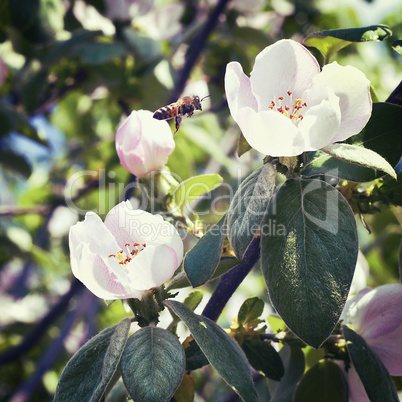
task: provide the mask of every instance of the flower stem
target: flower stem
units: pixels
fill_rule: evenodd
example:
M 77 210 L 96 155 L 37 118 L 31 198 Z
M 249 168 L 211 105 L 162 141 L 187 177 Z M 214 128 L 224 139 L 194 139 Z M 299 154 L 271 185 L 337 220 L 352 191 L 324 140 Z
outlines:
M 238 265 L 222 276 L 219 283 L 207 304 L 202 313 L 203 316 L 209 318 L 214 321 L 217 321 L 225 306 L 230 298 L 253 267 L 260 257 L 260 238 L 256 236 L 251 243 L 243 259 L 244 263 Z

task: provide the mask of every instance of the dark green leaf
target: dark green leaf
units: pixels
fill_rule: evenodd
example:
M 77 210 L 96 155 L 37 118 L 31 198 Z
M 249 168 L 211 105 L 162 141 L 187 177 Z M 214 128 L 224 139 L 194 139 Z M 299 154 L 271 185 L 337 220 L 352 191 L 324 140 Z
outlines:
M 355 219 L 349 205 L 340 193 L 327 183 L 318 180 L 290 179 L 284 183 L 271 202 L 262 227 L 272 227 L 270 221 L 275 220 L 275 229 L 266 233 L 261 229 L 261 264 L 271 300 L 273 305 L 288 327 L 304 342 L 316 348 L 320 346 L 330 334 L 338 321 L 348 294 L 357 260 L 358 242 Z
M 78 401 L 99 401 L 116 371 L 126 344 L 127 338 L 131 323 L 129 318 L 125 318 L 118 324 L 104 330 L 90 340 L 78 351 L 74 355 L 66 365 L 61 375 L 58 383 L 54 400 L 56 402 L 69 402 L 74 399 Z
M 6 168 L 10 169 L 28 179 L 32 172 L 30 164 L 26 160 L 24 156 L 18 155 L 11 151 L 1 150 L 0 148 L 0 165 Z
M 213 280 L 219 277 L 242 262 L 236 259 L 238 258 L 227 256 L 222 256 L 220 261 L 209 281 Z M 182 272 L 174 278 L 167 288 L 167 290 L 179 289 L 190 286 L 190 283 L 186 276 L 185 272 Z
M 222 251 L 224 236 L 223 226 L 225 221 L 225 217 L 222 217 L 220 221 L 210 229 L 186 255 L 184 261 L 184 269 L 187 275 L 189 281 L 194 288 L 202 285 L 208 281 L 213 274 L 219 263 Z
M 373 169 L 377 169 L 389 174 L 391 176 L 396 179 L 396 174 L 394 170 L 390 164 L 381 156 L 377 153 L 369 149 L 362 147 L 354 145 L 339 143 L 340 144 L 333 143 L 335 144 L 330 144 L 323 148 L 322 147 L 322 151 L 338 159 L 354 164 L 364 167 Z
M 74 49 L 73 56 L 74 56 L 86 62 L 91 65 L 103 64 L 116 58 L 121 58 L 127 55 L 128 49 L 123 43 L 119 42 L 110 43 L 94 42 L 82 42 L 84 43 L 75 44 Z
M 250 363 L 254 369 L 263 373 L 267 377 L 277 381 L 280 381 L 284 374 L 284 367 L 281 359 L 278 353 L 269 342 L 260 340 L 259 335 L 251 337 L 246 337 L 242 343 L 242 347 Z
M 392 167 L 396 166 L 402 153 L 402 143 L 400 140 L 400 122 L 402 119 L 402 107 L 387 103 L 374 103 L 372 115 L 369 121 L 361 133 L 349 138 L 348 142 L 371 150 L 382 156 Z M 351 163 L 334 158 L 320 151 L 313 153 L 308 153 L 306 163 L 302 172 L 303 176 L 310 177 L 325 175 L 356 182 L 366 182 L 374 180 L 383 176 L 383 172 L 369 168 L 355 165 Z
M 352 362 L 363 384 L 370 401 L 378 402 L 382 401 L 397 402 L 399 399 L 391 378 L 387 370 L 379 358 L 371 349 L 363 338 L 347 326 L 343 325 L 342 328 L 344 336 L 347 342 L 347 348 Z
M 383 172 L 359 166 L 333 157 L 321 151 L 307 153 L 308 161 L 301 173 L 305 177 L 319 177 L 324 176 L 327 178 L 338 178 L 354 182 L 368 182 L 384 176 Z
M 393 41 L 391 45 L 394 50 L 399 54 L 402 55 L 402 40 L 396 40 L 394 41 Z
M 268 380 L 268 386 L 271 394 L 271 398 L 270 402 L 292 402 L 294 391 L 298 382 L 303 375 L 305 368 L 305 358 L 302 349 L 286 345 L 282 347 L 279 353 L 284 366 L 284 376 L 282 377 L 280 383 L 271 379 Z
M 11 105 L 7 104 L 0 104 L 0 137 L 11 132 L 16 132 L 25 136 L 43 145 L 47 145 L 47 142 L 40 138 L 35 128 L 30 125 L 29 120 L 27 116 L 19 112 L 16 108 Z
M 373 103 L 373 110 L 369 121 L 362 131 L 358 134 L 349 138 L 347 142 L 356 145 L 360 145 L 372 150 L 379 154 L 389 162 L 392 167 L 396 166 L 402 154 L 401 128 L 400 123 L 402 119 L 402 107 L 389 103 L 380 103 Z
M 240 308 L 238 315 L 238 323 L 240 327 L 255 320 L 259 318 L 263 312 L 264 306 L 264 302 L 257 297 L 253 297 L 245 300 Z
M 261 223 L 275 190 L 275 184 L 276 170 L 272 165 L 267 163 L 255 171 L 242 182 L 235 194 L 226 215 L 227 217 L 228 237 L 232 248 L 237 258 L 242 259 L 254 237 L 259 234 Z
M 340 29 L 331 30 L 316 32 L 310 34 L 305 38 L 304 43 L 306 46 L 318 48 L 328 61 L 331 55 L 353 42 L 381 41 L 392 34 L 392 32 L 388 26 L 382 25 L 373 25 L 371 26 L 358 28 Z
M 156 327 L 146 327 L 139 330 L 129 338 L 121 360 L 121 368 L 123 381 L 131 397 L 136 401 L 141 402 L 156 402 L 169 401 L 180 384 L 185 370 L 185 356 L 183 348 L 177 338 L 167 330 Z
M 153 39 L 139 33 L 139 32 L 132 29 L 129 30 L 125 29 L 123 33 L 127 42 L 132 48 L 137 55 L 145 62 L 154 62 L 158 60 L 161 56 L 161 51 L 159 43 Z
M 296 402 L 303 402 L 307 401 L 316 402 L 320 402 L 324 401 L 329 402 L 348 402 L 348 386 L 344 375 L 341 368 L 333 362 L 327 359 L 326 359 L 317 363 L 309 370 L 306 373 L 301 380 L 299 385 L 296 390 L 293 401 Z
M 202 351 L 198 345 L 195 341 L 192 341 L 189 347 L 185 349 L 186 361 L 186 370 L 195 370 L 209 364 L 209 362 Z
M 169 300 L 163 303 L 183 320 L 202 351 L 210 363 L 230 386 L 233 390 L 239 394 L 244 401 L 258 401 L 258 395 L 256 391 L 252 380 L 250 368 L 246 357 L 241 349 L 238 345 L 223 329 L 210 319 L 197 315 L 184 305 L 178 302 Z

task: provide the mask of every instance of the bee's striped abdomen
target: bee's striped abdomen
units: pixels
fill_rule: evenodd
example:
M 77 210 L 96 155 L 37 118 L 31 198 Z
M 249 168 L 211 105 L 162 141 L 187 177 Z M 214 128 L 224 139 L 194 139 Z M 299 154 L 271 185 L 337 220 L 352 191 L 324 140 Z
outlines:
M 153 118 L 160 120 L 165 120 L 173 118 L 177 114 L 174 107 L 170 105 L 169 105 L 159 109 L 154 112 Z

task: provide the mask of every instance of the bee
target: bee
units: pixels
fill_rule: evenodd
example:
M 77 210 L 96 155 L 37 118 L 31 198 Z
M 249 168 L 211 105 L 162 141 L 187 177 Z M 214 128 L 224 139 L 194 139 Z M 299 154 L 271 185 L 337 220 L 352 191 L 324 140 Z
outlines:
M 183 116 L 191 117 L 196 109 L 202 111 L 201 102 L 210 95 L 204 97 L 200 100 L 199 96 L 186 96 L 179 99 L 175 102 L 168 105 L 160 108 L 153 113 L 153 118 L 160 120 L 167 120 L 175 118 L 175 126 L 176 130 L 175 133 L 177 132 L 181 124 Z

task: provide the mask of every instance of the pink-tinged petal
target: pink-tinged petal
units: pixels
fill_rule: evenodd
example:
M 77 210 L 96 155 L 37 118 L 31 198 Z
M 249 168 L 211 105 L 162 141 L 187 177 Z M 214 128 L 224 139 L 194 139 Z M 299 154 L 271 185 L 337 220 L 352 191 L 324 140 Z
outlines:
M 142 110 L 138 111 L 133 111 L 125 121 L 119 128 L 116 135 L 116 148 L 121 164 L 129 171 L 138 177 L 142 177 L 151 172 L 159 169 L 166 164 L 169 155 L 174 151 L 175 144 L 172 133 L 167 122 L 155 119 L 150 111 Z
M 292 40 L 281 40 L 267 47 L 260 53 L 256 57 L 255 64 L 250 77 L 252 91 L 258 102 L 259 110 L 266 110 L 272 101 L 276 101 L 279 96 L 286 96 L 287 91 L 292 91 L 293 99 L 299 98 L 309 85 L 313 77 L 317 75 L 320 71 L 320 67 L 317 61 L 307 49 L 302 45 Z
M 348 321 L 356 332 L 363 336 L 367 343 L 373 339 L 391 332 L 399 328 L 402 324 L 402 284 L 394 283 L 380 286 L 365 294 L 353 307 L 349 309 L 348 316 Z
M 128 273 L 132 286 L 140 290 L 145 290 L 162 285 L 162 284 L 170 279 L 176 270 L 179 264 L 177 255 L 174 249 L 166 245 L 161 245 L 157 246 L 149 245 L 141 252 L 127 265 Z
M 176 251 L 179 266 L 183 256 L 183 243 L 175 227 L 168 222 L 163 221 L 162 215 L 153 215 L 145 211 L 139 210 L 133 210 L 130 203 L 127 201 L 119 204 L 112 209 L 108 214 L 105 220 L 105 224 L 116 238 L 119 245 L 123 248 L 126 243 L 132 244 L 134 242 L 156 245 L 167 245 Z
M 241 65 L 237 62 L 232 62 L 227 65 L 225 76 L 225 91 L 230 112 L 234 120 L 237 122 L 237 114 L 238 110 L 244 107 L 249 107 L 257 111 L 257 102 L 251 90 L 251 85 L 250 80 L 243 72 Z
M 341 124 L 337 133 L 331 142 L 343 141 L 351 136 L 360 132 L 368 122 L 372 112 L 372 102 L 370 94 L 370 82 L 362 72 L 351 66 L 341 66 L 334 62 L 324 66 L 322 72 L 314 78 L 314 81 L 320 81 L 322 85 L 332 88 L 335 93 L 340 99 L 341 119 Z
M 347 374 L 344 370 L 348 384 L 349 388 L 349 402 L 370 402 L 366 392 L 358 374 L 353 366 L 349 368 Z M 343 366 L 343 363 L 339 363 Z
M 402 376 L 402 322 L 401 325 L 393 331 L 391 331 L 381 336 L 375 338 L 371 338 L 367 340 L 368 345 L 370 346 L 380 359 L 387 369 L 392 376 Z
M 338 130 L 341 119 L 341 115 L 338 102 L 340 101 L 334 94 L 329 93 L 327 97 L 323 99 L 320 103 L 308 109 L 304 115 L 303 120 L 299 123 L 298 127 L 305 141 L 305 147 L 302 151 L 310 151 L 317 150 L 329 144 L 331 140 Z
M 275 111 L 256 112 L 250 108 L 244 108 L 238 111 L 238 123 L 247 142 L 256 150 L 266 155 L 275 156 L 295 156 L 300 154 L 304 151 L 305 145 L 303 136 L 301 136 L 297 127 L 292 123 L 290 119 Z
M 73 274 L 95 295 L 100 298 L 111 300 L 130 297 L 137 297 L 141 292 L 134 292 L 128 293 L 127 289 L 123 286 L 116 276 L 109 267 L 105 265 L 101 258 L 97 255 L 91 252 L 88 244 L 84 243 L 80 243 L 76 250 L 75 258 L 71 258 L 71 263 Z
M 168 156 L 175 150 L 175 144 L 171 130 L 167 122 L 159 120 L 153 118 L 153 113 L 145 110 L 140 110 L 138 113 L 142 121 L 142 140 L 141 144 L 144 157 L 144 164 L 148 171 L 154 171 L 159 169 L 165 165 L 168 159 Z
M 71 255 L 75 256 L 77 248 L 80 243 L 84 243 L 88 244 L 91 252 L 97 255 L 107 255 L 114 252 L 119 247 L 113 235 L 105 225 L 99 216 L 92 212 L 88 212 L 85 217 L 85 220 L 74 225 L 70 228 L 69 239 L 69 243 Z
M 339 319 L 345 321 L 345 323 L 350 324 L 349 320 L 348 319 L 348 313 L 354 309 L 354 307 L 359 300 L 367 293 L 371 291 L 371 287 L 367 287 L 363 289 L 357 294 L 357 295 L 347 300 L 345 304 L 344 309 Z

